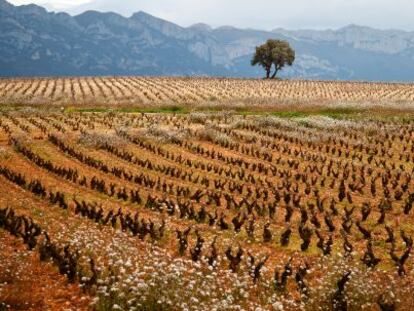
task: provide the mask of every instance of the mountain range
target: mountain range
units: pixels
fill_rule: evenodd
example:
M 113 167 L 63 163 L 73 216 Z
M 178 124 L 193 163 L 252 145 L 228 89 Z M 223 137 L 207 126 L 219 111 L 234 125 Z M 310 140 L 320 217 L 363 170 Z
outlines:
M 395 30 L 379 30 L 363 26 L 351 25 L 335 30 L 297 30 L 275 29 L 271 31 L 264 31 L 252 29 L 240 29 L 229 26 L 214 28 L 204 24 L 198 24 L 188 27 L 183 27 L 142 12 L 138 12 L 127 18 L 115 13 L 103 13 L 91 10 L 75 16 L 64 13 L 49 12 L 45 9 L 34 4 L 19 6 L 15 6 L 4 0 L 0 0 L 0 76 L 6 77 L 15 76 L 130 75 L 207 76 L 240 77 L 260 77 L 264 74 L 260 68 L 250 66 L 250 60 L 255 47 L 270 38 L 288 40 L 296 51 L 297 57 L 294 65 L 283 72 L 283 77 L 307 79 L 387 81 L 414 81 L 414 32 Z

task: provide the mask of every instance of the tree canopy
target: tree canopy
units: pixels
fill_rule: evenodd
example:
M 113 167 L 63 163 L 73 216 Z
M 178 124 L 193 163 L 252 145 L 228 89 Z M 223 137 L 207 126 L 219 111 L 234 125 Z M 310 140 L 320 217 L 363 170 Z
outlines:
M 256 47 L 256 50 L 251 62 L 252 66 L 258 65 L 262 66 L 265 70 L 267 79 L 271 78 L 271 79 L 275 78 L 277 74 L 281 69 L 287 65 L 290 66 L 292 65 L 295 59 L 295 51 L 291 47 L 287 41 L 281 40 L 276 40 L 270 39 L 264 44 Z M 272 68 L 274 65 L 274 71 L 272 75 L 271 74 Z

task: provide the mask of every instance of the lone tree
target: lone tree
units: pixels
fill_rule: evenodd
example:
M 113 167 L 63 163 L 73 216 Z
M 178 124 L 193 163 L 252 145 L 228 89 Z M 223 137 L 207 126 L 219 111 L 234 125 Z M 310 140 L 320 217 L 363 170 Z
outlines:
M 291 47 L 287 41 L 279 40 L 274 40 L 270 39 L 264 44 L 256 47 L 256 51 L 251 62 L 251 66 L 260 65 L 265 69 L 266 73 L 266 78 L 269 79 L 269 78 L 274 79 L 279 71 L 286 65 L 291 66 L 295 59 L 295 51 Z M 270 76 L 272 69 L 273 64 L 275 68 L 274 73 Z

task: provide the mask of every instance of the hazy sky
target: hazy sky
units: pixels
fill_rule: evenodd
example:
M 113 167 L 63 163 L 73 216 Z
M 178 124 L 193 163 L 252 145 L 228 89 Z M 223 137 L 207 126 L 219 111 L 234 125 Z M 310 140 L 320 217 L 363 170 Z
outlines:
M 89 9 L 117 12 L 125 16 L 129 16 L 134 12 L 142 10 L 154 15 L 185 26 L 201 22 L 209 24 L 215 27 L 223 25 L 229 25 L 246 28 L 269 29 L 280 27 L 295 29 L 300 28 L 338 28 L 350 24 L 365 25 L 383 29 L 397 28 L 414 31 L 414 0 L 282 0 L 148 0 L 27 0 L 8 0 L 15 4 L 23 4 L 34 2 L 53 10 L 63 10 L 73 14 L 77 14 Z

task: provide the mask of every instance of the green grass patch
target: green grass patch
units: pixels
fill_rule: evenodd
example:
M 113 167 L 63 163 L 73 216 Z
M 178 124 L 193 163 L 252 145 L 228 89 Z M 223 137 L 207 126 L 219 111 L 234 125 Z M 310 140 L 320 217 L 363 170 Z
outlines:
M 297 111 L 277 111 L 279 112 L 273 112 L 269 114 L 280 118 L 298 118 L 305 117 L 309 115 L 309 113 Z
M 317 115 L 320 115 L 328 117 L 335 119 L 342 119 L 346 117 L 349 117 L 353 115 L 357 115 L 366 112 L 364 109 L 350 108 L 325 108 L 327 109 L 322 109 L 316 112 Z
M 69 107 L 64 110 L 67 113 L 81 112 L 82 113 L 112 113 L 110 112 L 117 113 L 186 113 L 189 111 L 185 107 L 179 106 L 173 105 L 175 106 L 155 107 L 122 107 L 118 108 L 96 107 L 91 108 L 87 107 L 85 108 Z
M 384 109 L 360 107 L 356 106 L 352 107 L 335 107 L 334 105 L 326 106 L 323 105 L 302 107 L 293 105 L 290 109 L 286 107 L 257 106 L 251 107 L 247 105 L 228 104 L 218 105 L 210 105 L 193 106 L 184 104 L 176 104 L 152 106 L 98 106 L 85 106 L 67 105 L 69 106 L 32 105 L 11 103 L 9 104 L 0 104 L 0 113 L 16 112 L 35 113 L 82 113 L 157 113 L 161 114 L 164 113 L 187 114 L 193 112 L 215 113 L 222 112 L 226 112 L 244 116 L 267 115 L 288 119 L 301 118 L 305 118 L 311 116 L 323 116 L 338 120 L 349 119 L 388 120 L 395 122 L 408 123 L 414 121 L 414 112 L 406 110 L 402 111 L 393 109 Z
M 190 112 L 184 107 L 180 106 L 168 106 L 164 107 L 146 108 L 140 109 L 140 112 L 151 113 L 186 113 Z

